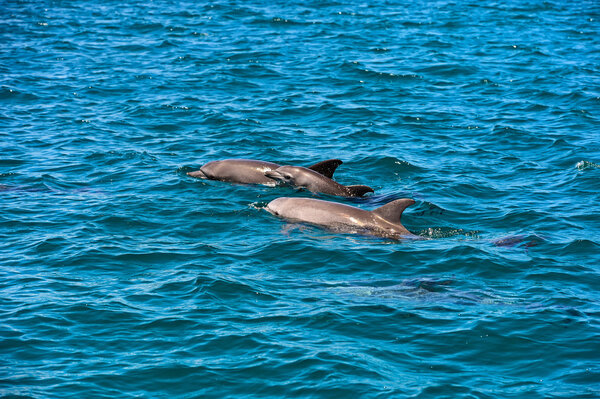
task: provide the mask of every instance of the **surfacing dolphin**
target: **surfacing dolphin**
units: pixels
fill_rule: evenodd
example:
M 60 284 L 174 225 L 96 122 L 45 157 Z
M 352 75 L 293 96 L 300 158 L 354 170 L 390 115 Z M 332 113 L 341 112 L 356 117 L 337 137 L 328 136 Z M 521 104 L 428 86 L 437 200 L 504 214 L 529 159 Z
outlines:
M 188 176 L 204 179 L 215 180 L 238 183 L 251 184 L 276 185 L 276 181 L 264 175 L 266 172 L 275 170 L 281 166 L 275 163 L 257 160 L 245 159 L 227 159 L 208 162 L 197 171 L 189 172 Z M 338 159 L 332 159 L 319 162 L 307 168 L 313 171 L 317 174 L 331 178 L 336 169 L 343 162 Z
M 275 170 L 270 170 L 265 172 L 266 176 L 281 183 L 295 187 L 304 188 L 314 193 L 321 193 L 338 196 L 349 197 L 360 197 L 369 192 L 374 192 L 373 188 L 363 185 L 355 185 L 345 186 L 338 183 L 330 177 L 317 173 L 313 170 L 299 166 L 290 166 L 286 165 L 280 167 Z
M 410 198 L 399 199 L 388 203 L 372 211 L 365 210 L 335 202 L 306 198 L 281 197 L 270 202 L 265 209 L 275 215 L 294 222 L 301 222 L 315 225 L 342 232 L 364 234 L 387 238 L 398 239 L 406 238 L 415 239 L 423 238 L 413 234 L 401 224 L 401 215 L 406 208 L 416 202 Z

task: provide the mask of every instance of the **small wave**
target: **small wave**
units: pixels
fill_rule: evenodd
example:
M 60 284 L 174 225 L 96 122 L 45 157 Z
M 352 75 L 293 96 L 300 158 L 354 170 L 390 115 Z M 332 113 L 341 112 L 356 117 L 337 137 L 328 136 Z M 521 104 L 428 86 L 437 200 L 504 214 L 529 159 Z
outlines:
M 35 94 L 26 91 L 22 91 L 15 88 L 11 88 L 3 85 L 0 89 L 0 99 L 11 100 L 23 100 L 32 101 L 39 100 L 40 97 Z
M 150 33 L 166 29 L 164 25 L 160 23 L 134 23 L 128 27 L 129 30 L 136 31 L 140 33 Z
M 82 185 L 87 183 L 74 183 L 61 181 L 49 175 L 47 175 L 36 184 L 28 185 L 10 185 L 0 184 L 0 193 L 3 193 L 19 195 L 29 195 L 38 193 L 41 194 L 55 196 L 76 196 L 78 197 L 84 194 L 104 194 L 104 191 L 96 189 Z
M 272 24 L 277 25 L 283 24 L 284 25 L 304 25 L 303 23 L 297 22 L 286 18 L 278 17 L 273 17 L 270 21 Z
M 410 193 L 393 192 L 395 193 L 378 194 L 374 194 L 368 195 L 364 197 L 352 198 L 346 198 L 347 201 L 359 204 L 363 204 L 365 208 L 372 208 L 371 210 L 384 205 L 390 202 L 395 200 L 404 198 L 411 197 Z
M 268 202 L 255 202 L 248 205 L 249 209 L 262 210 L 267 206 Z
M 583 254 L 587 253 L 591 255 L 598 252 L 600 249 L 600 243 L 587 239 L 577 239 L 567 243 L 567 244 L 563 246 L 562 250 L 569 254 Z
M 42 254 L 48 254 L 59 253 L 66 247 L 72 245 L 69 241 L 63 237 L 50 237 L 45 239 L 44 239 L 35 245 L 35 251 Z
M 197 10 L 179 10 L 171 12 L 168 9 L 163 11 L 163 15 L 174 17 L 188 18 L 192 19 L 193 18 L 197 18 L 202 17 L 203 13 L 193 12 Z
M 108 151 L 102 151 L 104 152 L 97 151 L 87 155 L 85 159 L 89 161 L 105 161 L 107 165 L 110 165 L 118 163 L 124 160 L 130 160 L 135 159 L 145 161 L 155 162 L 159 159 L 157 157 L 151 154 L 146 151 L 128 150 L 110 150 Z
M 161 44 L 157 47 L 159 48 L 163 48 L 178 47 L 178 45 L 168 40 L 163 40 Z
M 475 74 L 479 72 L 478 68 L 474 66 L 463 65 L 457 64 L 439 64 L 419 69 L 418 72 L 421 74 L 426 74 L 444 76 L 448 77 L 455 76 L 467 76 Z
M 127 44 L 125 45 L 117 45 L 113 47 L 117 50 L 132 52 L 139 52 L 146 51 L 150 49 L 151 48 L 143 45 L 133 44 Z
M 272 295 L 255 285 L 251 285 L 251 281 L 235 281 L 230 278 L 223 277 L 211 278 L 203 276 L 196 279 L 194 283 L 195 287 L 194 291 L 198 293 L 222 300 L 227 300 L 234 299 L 239 300 L 244 298 L 251 301 L 259 297 L 263 300 L 269 299 L 273 300 L 276 299 Z
M 422 22 L 408 21 L 404 21 L 400 23 L 402 24 L 401 25 L 405 27 L 421 27 L 424 25 L 429 25 L 432 23 L 430 22 Z
M 22 159 L 0 158 L 0 166 L 2 167 L 21 166 L 26 163 L 28 162 Z
M 59 40 L 49 44 L 55 48 L 53 49 L 64 51 L 74 51 L 79 50 L 78 46 L 69 41 L 63 40 Z
M 422 76 L 418 74 L 407 72 L 401 73 L 403 72 L 387 72 L 379 71 L 371 69 L 362 69 L 361 72 L 366 76 L 372 76 L 382 78 L 386 78 L 392 80 L 402 80 L 400 81 L 409 80 L 417 80 L 422 79 Z
M 267 60 L 279 58 L 285 56 L 281 52 L 275 51 L 250 51 L 248 52 L 237 52 L 233 54 L 227 56 L 226 59 L 231 62 L 239 61 L 240 62 L 247 62 L 264 59 Z
M 464 89 L 474 88 L 478 89 L 482 87 L 493 87 L 491 88 L 499 87 L 502 85 L 501 84 L 489 78 L 481 78 L 483 79 L 479 79 L 466 83 L 461 87 Z
M 429 227 L 415 232 L 415 234 L 424 237 L 434 239 L 443 239 L 462 236 L 469 238 L 479 238 L 480 231 L 471 231 L 459 228 L 453 227 Z
M 374 69 L 368 68 L 358 68 L 358 72 L 366 78 L 372 77 L 392 80 L 403 81 L 410 81 L 423 79 L 421 75 L 409 72 L 393 72 L 379 71 Z
M 433 48 L 451 48 L 453 47 L 452 43 L 446 42 L 439 40 L 431 40 L 423 44 L 423 46 Z
M 182 253 L 178 253 L 174 251 L 164 250 L 166 251 L 136 252 L 128 252 L 125 248 L 110 248 L 107 254 L 108 254 L 112 251 L 119 252 L 110 257 L 122 264 L 130 264 L 137 265 L 142 264 L 159 265 L 163 265 L 171 263 L 178 263 L 190 259 L 190 254 Z M 137 222 L 135 223 L 128 223 L 126 228 L 130 229 L 141 228 L 141 223 Z M 146 228 L 152 228 L 152 224 L 147 222 L 144 224 Z M 118 224 L 113 227 L 118 228 Z M 111 228 L 111 225 L 106 227 Z M 124 227 L 121 223 L 120 225 Z
M 393 72 L 383 71 L 379 71 L 371 67 L 366 66 L 362 63 L 357 61 L 344 61 L 341 67 L 349 72 L 357 73 L 365 78 L 374 78 L 394 80 L 403 81 L 409 81 L 418 80 L 422 79 L 422 76 L 414 73 L 406 71 L 400 72 L 401 71 Z
M 414 164 L 410 162 L 393 156 L 373 157 L 369 156 L 364 158 L 359 159 L 353 162 L 366 169 L 367 168 L 378 170 L 379 169 L 385 171 L 386 174 L 393 173 L 397 175 L 401 175 L 419 172 L 424 172 L 425 168 Z
M 359 130 L 354 130 L 343 136 L 351 139 L 360 138 L 364 140 L 373 140 L 389 138 L 392 136 L 390 134 L 370 129 L 357 129 Z
M 178 131 L 182 129 L 183 127 L 179 125 L 175 124 L 168 124 L 162 123 L 164 124 L 148 125 L 147 127 L 152 130 L 159 132 L 165 132 L 169 133 Z
M 577 162 L 578 163 L 574 166 L 580 171 L 582 171 L 592 169 L 596 169 L 600 168 L 600 165 L 589 161 L 585 161 L 584 160 Z
M 419 206 L 412 214 L 414 216 L 439 216 L 445 214 L 446 210 L 439 206 L 431 202 L 423 201 Z

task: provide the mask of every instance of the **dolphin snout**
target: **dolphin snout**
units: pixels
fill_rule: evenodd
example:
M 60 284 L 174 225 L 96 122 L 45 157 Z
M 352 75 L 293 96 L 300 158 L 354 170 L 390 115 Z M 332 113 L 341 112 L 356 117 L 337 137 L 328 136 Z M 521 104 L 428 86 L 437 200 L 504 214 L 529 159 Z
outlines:
M 280 181 L 281 180 L 283 180 L 283 176 L 278 172 L 274 170 L 269 170 L 263 173 L 269 178 Z
M 202 170 L 198 170 L 196 171 L 188 172 L 187 174 L 192 177 L 204 179 L 207 179 L 208 177 Z

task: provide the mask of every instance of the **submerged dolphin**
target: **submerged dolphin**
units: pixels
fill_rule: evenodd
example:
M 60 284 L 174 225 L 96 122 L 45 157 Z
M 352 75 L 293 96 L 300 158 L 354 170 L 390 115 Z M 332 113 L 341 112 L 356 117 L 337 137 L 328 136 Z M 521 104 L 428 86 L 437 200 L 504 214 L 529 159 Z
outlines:
M 314 193 L 321 193 L 346 197 L 359 197 L 364 195 L 369 192 L 374 192 L 373 188 L 363 185 L 357 185 L 345 186 L 336 182 L 329 177 L 322 174 L 318 173 L 311 169 L 298 166 L 282 166 L 274 170 L 269 170 L 265 172 L 266 176 L 279 182 L 296 187 L 305 188 Z
M 226 159 L 209 162 L 204 165 L 197 171 L 189 172 L 188 175 L 192 177 L 238 183 L 253 184 L 274 185 L 275 181 L 269 177 L 265 176 L 265 172 L 276 170 L 280 165 L 270 162 L 246 159 Z M 318 174 L 331 178 L 336 169 L 343 162 L 338 159 L 331 159 L 314 164 L 307 168 Z
M 372 211 L 369 211 L 335 202 L 306 198 L 281 197 L 272 201 L 266 206 L 266 210 L 275 215 L 292 221 L 307 223 L 349 233 L 365 234 L 394 239 L 408 238 L 417 239 L 422 238 L 409 232 L 401 223 L 401 215 L 406 208 L 416 202 L 410 198 L 399 199 L 388 203 Z

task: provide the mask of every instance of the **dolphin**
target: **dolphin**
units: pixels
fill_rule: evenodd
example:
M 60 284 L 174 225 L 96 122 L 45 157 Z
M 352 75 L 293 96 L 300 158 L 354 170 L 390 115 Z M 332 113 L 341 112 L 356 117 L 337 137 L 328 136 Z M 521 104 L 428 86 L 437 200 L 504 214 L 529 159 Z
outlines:
M 274 170 L 270 170 L 263 172 L 266 176 L 278 182 L 296 187 L 305 188 L 314 193 L 321 193 L 346 197 L 360 197 L 369 192 L 374 192 L 373 188 L 363 185 L 355 185 L 345 186 L 338 183 L 328 176 L 318 173 L 311 169 L 298 166 L 293 166 L 285 165 Z
M 365 210 L 336 202 L 307 198 L 280 197 L 268 203 L 265 209 L 274 215 L 295 222 L 302 222 L 319 226 L 334 230 L 350 233 L 364 234 L 387 238 L 398 239 L 406 238 L 417 239 L 423 238 L 413 234 L 401 224 L 401 215 L 406 208 L 416 202 L 411 199 L 405 198 L 392 201 L 372 211 Z
M 245 159 L 227 159 L 208 162 L 198 170 L 188 173 L 189 176 L 204 179 L 215 180 L 238 183 L 270 185 L 275 185 L 276 181 L 264 175 L 266 172 L 275 170 L 281 166 L 275 163 L 257 160 Z M 307 168 L 318 175 L 322 175 L 331 178 L 337 167 L 344 162 L 338 159 L 330 159 L 315 164 Z

